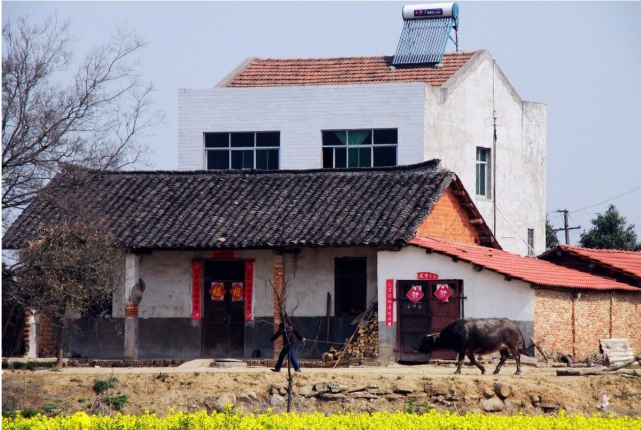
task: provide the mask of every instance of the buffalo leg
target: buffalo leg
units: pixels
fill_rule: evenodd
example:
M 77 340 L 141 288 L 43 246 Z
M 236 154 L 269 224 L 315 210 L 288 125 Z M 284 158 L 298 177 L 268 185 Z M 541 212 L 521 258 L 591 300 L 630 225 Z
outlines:
M 486 369 L 477 361 L 474 355 L 474 353 L 470 352 L 468 353 L 467 354 L 468 359 L 469 357 L 471 363 L 475 365 L 481 370 L 482 374 L 484 374 Z
M 520 375 L 521 373 L 520 360 L 520 352 L 519 350 L 518 345 L 514 347 L 510 347 L 510 351 L 516 362 L 517 369 L 515 373 L 516 375 Z
M 501 357 L 499 362 L 494 372 L 492 373 L 497 374 L 499 373 L 502 366 L 505 362 L 509 356 L 508 350 L 502 349 L 499 351 Z
M 464 352 L 460 352 L 459 354 L 458 352 L 458 357 L 457 368 L 454 374 L 461 374 L 461 370 L 463 362 L 465 357 L 465 353 Z

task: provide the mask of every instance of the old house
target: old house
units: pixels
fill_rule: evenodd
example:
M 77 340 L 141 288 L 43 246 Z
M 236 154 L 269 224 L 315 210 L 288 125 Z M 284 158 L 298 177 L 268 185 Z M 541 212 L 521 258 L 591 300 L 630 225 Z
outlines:
M 294 315 L 310 339 L 322 326 L 322 337 L 341 342 L 353 329 L 349 322 L 385 291 L 386 281 L 379 277 L 381 252 L 399 252 L 419 231 L 445 239 L 496 247 L 494 238 L 456 175 L 432 161 L 416 165 L 382 168 L 297 171 L 267 171 L 247 170 L 180 172 L 96 172 L 72 169 L 56 177 L 48 187 L 52 192 L 45 192 L 24 211 L 3 237 L 5 247 L 16 249 L 37 237 L 40 227 L 65 216 L 65 207 L 60 207 L 56 189 L 65 194 L 63 201 L 75 201 L 91 219 L 100 219 L 124 251 L 125 281 L 114 292 L 111 318 L 78 318 L 67 350 L 73 356 L 110 357 L 170 357 L 231 356 L 272 355 L 270 336 L 275 315 L 273 288 L 288 288 L 289 305 L 300 302 Z M 391 331 L 382 335 L 381 348 L 393 352 L 397 336 Z M 131 292 L 143 283 L 145 287 L 137 302 Z M 330 333 L 326 333 L 326 319 L 331 318 Z
M 526 337 L 534 336 L 551 348 L 577 348 L 576 355 L 593 351 L 594 335 L 627 335 L 638 345 L 638 332 L 624 322 L 638 319 L 641 288 L 502 251 L 457 175 L 433 161 L 415 165 L 378 168 L 256 171 L 252 170 L 157 172 L 99 172 L 71 169 L 55 178 L 50 193 L 45 192 L 24 211 L 3 237 L 5 247 L 19 248 L 37 236 L 39 227 L 65 216 L 58 201 L 73 201 L 112 232 L 123 252 L 124 282 L 115 289 L 110 314 L 102 318 L 75 318 L 67 350 L 70 356 L 100 358 L 175 358 L 272 356 L 274 350 L 269 338 L 279 317 L 274 302 L 274 291 L 287 290 L 287 309 L 292 309 L 298 327 L 308 338 L 342 342 L 355 330 L 350 322 L 369 305 L 376 302 L 380 360 L 412 361 L 425 359 L 410 352 L 415 341 L 427 331 L 437 331 L 457 317 L 509 317 L 518 323 Z M 586 297 L 614 300 L 620 310 L 604 316 L 609 331 L 587 332 Z M 303 350 L 301 356 L 315 359 L 330 344 L 321 343 L 316 351 Z M 57 199 L 55 189 L 64 191 L 64 200 Z

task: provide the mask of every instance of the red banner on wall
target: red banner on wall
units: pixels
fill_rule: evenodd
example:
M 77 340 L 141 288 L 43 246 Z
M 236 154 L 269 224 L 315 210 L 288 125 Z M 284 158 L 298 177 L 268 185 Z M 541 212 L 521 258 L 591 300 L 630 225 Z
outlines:
M 245 321 L 251 321 L 252 319 L 253 290 L 254 272 L 254 261 L 245 261 L 245 286 L 244 290 L 245 308 Z
M 192 263 L 192 320 L 201 320 L 201 301 L 202 279 L 202 260 L 193 260 Z
M 417 272 L 417 279 L 420 280 L 435 280 L 439 279 L 439 275 L 435 273 L 429 272 Z
M 386 305 L 385 322 L 386 326 L 393 326 L 393 313 L 394 291 L 394 283 L 393 279 L 386 279 Z

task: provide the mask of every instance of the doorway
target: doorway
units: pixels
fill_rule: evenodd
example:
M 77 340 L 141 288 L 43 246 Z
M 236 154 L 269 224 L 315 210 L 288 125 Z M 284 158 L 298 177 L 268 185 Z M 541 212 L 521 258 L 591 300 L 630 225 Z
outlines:
M 456 353 L 451 350 L 437 350 L 430 354 L 418 353 L 413 351 L 425 334 L 441 332 L 448 324 L 463 317 L 462 298 L 462 280 L 432 280 L 428 281 L 410 280 L 398 280 L 397 285 L 397 313 L 398 317 L 397 340 L 397 346 L 399 354 L 399 361 L 410 362 L 427 362 L 430 358 L 441 359 L 455 359 Z
M 207 357 L 242 357 L 244 353 L 244 291 L 245 261 L 230 261 L 204 260 L 204 305 L 202 347 L 202 356 Z

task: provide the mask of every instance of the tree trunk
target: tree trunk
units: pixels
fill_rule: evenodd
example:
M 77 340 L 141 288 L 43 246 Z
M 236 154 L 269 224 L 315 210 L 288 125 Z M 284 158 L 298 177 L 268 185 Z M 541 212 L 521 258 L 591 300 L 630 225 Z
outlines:
M 66 332 L 65 327 L 65 322 L 64 317 L 56 326 L 56 334 L 55 339 L 56 345 L 56 359 L 55 368 L 60 370 L 63 366 L 64 348 L 64 333 Z

